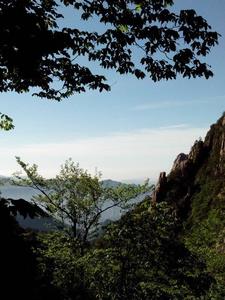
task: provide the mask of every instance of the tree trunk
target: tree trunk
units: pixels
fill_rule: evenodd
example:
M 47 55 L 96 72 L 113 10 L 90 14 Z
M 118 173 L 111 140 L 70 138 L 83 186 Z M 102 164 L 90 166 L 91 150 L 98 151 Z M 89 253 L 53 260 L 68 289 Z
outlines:
M 72 230 L 73 238 L 77 238 L 77 221 L 75 220 L 73 221 Z

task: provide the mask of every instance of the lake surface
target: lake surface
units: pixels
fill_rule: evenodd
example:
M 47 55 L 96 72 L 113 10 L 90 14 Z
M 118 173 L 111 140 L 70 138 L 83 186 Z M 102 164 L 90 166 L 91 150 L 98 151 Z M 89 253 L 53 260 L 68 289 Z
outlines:
M 32 197 L 38 194 L 38 192 L 34 189 L 30 187 L 24 187 L 7 185 L 5 186 L 0 186 L 1 196 L 7 198 L 19 199 L 21 198 L 29 201 L 33 198 Z M 110 209 L 103 213 L 100 220 L 101 222 L 105 222 L 107 220 L 111 220 L 113 221 L 119 219 L 124 212 L 124 211 L 117 207 L 115 207 Z M 33 220 L 29 218 L 25 219 L 25 220 L 21 217 L 18 218 L 19 223 L 25 227 L 25 228 L 30 227 L 37 229 L 40 227 L 40 223 L 44 221 L 39 220 Z M 144 194 L 137 197 L 130 202 L 134 203 L 137 203 L 144 199 L 144 197 L 148 194 Z M 109 201 L 102 207 L 104 208 L 112 204 L 113 203 Z
M 21 198 L 25 200 L 30 201 L 32 197 L 33 196 L 38 194 L 36 190 L 30 187 L 24 187 L 7 185 L 5 186 L 0 186 L 0 188 L 1 196 L 7 198 L 19 199 Z

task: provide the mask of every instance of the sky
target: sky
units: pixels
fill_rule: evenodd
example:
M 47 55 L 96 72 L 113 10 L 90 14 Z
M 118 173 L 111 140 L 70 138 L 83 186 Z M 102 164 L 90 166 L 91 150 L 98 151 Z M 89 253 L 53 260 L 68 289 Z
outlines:
M 222 114 L 225 109 L 225 22 L 224 14 L 225 8 L 225 1 L 219 0 L 177 0 L 174 9 L 194 8 L 201 15 L 206 18 L 213 30 L 217 31 L 222 35 L 218 44 L 207 58 L 207 62 L 212 66 L 214 77 L 208 80 L 203 79 L 179 79 L 154 83 L 150 79 L 138 80 L 130 76 L 122 76 L 112 71 L 96 70 L 106 75 L 109 83 L 112 87 L 110 92 L 87 91 L 83 94 L 76 94 L 60 103 L 48 100 L 33 97 L 29 94 L 4 93 L 0 94 L 1 104 L 0 111 L 14 118 L 15 130 L 8 132 L 0 131 L 0 174 L 8 176 L 19 169 L 14 156 L 20 156 L 23 161 L 31 164 L 35 163 L 39 165 L 39 170 L 42 175 L 48 177 L 54 176 L 59 170 L 61 165 L 70 157 L 82 167 L 93 173 L 97 170 L 102 172 L 104 179 L 109 178 L 116 180 L 133 181 L 140 181 L 148 178 L 152 181 L 156 180 L 161 171 L 169 172 L 176 157 L 181 152 L 188 153 L 195 140 L 200 137 L 204 137 L 209 128 Z M 67 11 L 67 21 L 71 24 L 79 22 L 72 13 L 72 11 Z M 86 24 L 85 26 L 92 28 L 98 24 Z

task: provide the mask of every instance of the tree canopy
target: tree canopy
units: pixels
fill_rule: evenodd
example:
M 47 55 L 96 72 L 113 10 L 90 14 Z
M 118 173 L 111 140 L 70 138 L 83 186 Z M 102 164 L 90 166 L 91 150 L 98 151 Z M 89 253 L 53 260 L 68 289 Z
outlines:
M 105 185 L 104 181 L 100 181 L 100 173 L 93 176 L 81 168 L 70 159 L 62 166 L 59 174 L 51 179 L 46 179 L 39 175 L 37 169 L 37 165 L 30 166 L 17 157 L 17 161 L 27 176 L 26 178 L 22 177 L 18 174 L 15 181 L 16 185 L 28 186 L 33 188 L 38 191 L 37 195 L 33 196 L 33 202 L 43 208 L 50 216 L 59 221 L 60 226 L 68 232 L 70 236 L 76 240 L 78 246 L 83 251 L 87 244 L 88 240 L 92 239 L 98 231 L 102 216 L 104 212 L 115 207 L 119 207 L 123 209 L 131 208 L 131 200 L 139 195 L 150 191 L 152 189 L 148 184 L 148 180 L 144 185 L 119 184 L 113 187 Z
M 77 92 L 85 92 L 87 88 L 109 91 L 110 87 L 104 76 L 92 73 L 87 61 L 96 61 L 103 69 L 113 69 L 122 74 L 132 74 L 138 78 L 150 77 L 154 81 L 174 79 L 180 74 L 184 77 L 211 77 L 213 73 L 203 59 L 218 42 L 218 33 L 213 31 L 205 19 L 197 14 L 193 9 L 185 10 L 175 13 L 172 9 L 173 1 L 169 0 L 81 0 L 62 0 L 58 1 L 50 0 L 0 0 L 0 34 L 1 38 L 0 49 L 0 92 L 14 91 L 18 93 L 27 92 L 31 89 L 36 96 L 59 100 L 68 97 Z M 60 25 L 60 19 L 64 18 L 62 7 L 69 7 L 84 21 L 88 21 L 94 17 L 102 26 L 102 32 L 81 30 L 80 25 L 71 23 L 67 28 Z M 79 63 L 78 57 L 85 57 L 87 65 Z
M 209 290 L 212 280 L 209 273 L 206 271 L 204 263 L 197 257 L 192 254 L 177 237 L 180 225 L 175 212 L 167 203 L 163 202 L 156 205 L 149 210 L 149 203 L 142 202 L 136 209 L 128 213 L 117 222 L 109 226 L 99 245 L 91 251 L 87 257 L 86 269 L 88 273 L 88 278 L 91 282 L 90 285 L 93 289 L 97 299 L 101 300 L 110 299 L 128 299 L 137 300 L 144 299 L 148 300 L 155 299 L 208 299 L 204 296 Z

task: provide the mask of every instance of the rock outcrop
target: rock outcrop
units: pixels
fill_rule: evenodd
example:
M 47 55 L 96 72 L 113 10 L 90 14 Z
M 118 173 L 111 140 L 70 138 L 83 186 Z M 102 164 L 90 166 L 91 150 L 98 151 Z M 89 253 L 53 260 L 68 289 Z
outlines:
M 173 166 L 171 170 L 171 172 L 175 172 L 179 171 L 181 174 L 181 176 L 184 172 L 187 166 L 188 160 L 188 155 L 184 154 L 185 153 L 180 153 L 175 160 L 173 164 Z
M 223 115 L 216 124 L 212 125 L 204 141 L 200 140 L 196 141 L 191 149 L 189 154 L 180 153 L 175 160 L 170 173 L 166 176 L 165 172 L 160 173 L 159 179 L 152 197 L 152 203 L 155 203 L 163 201 L 168 201 L 173 204 L 182 215 L 188 214 L 192 203 L 192 199 L 195 193 L 196 194 L 203 183 L 214 178 L 220 180 L 225 177 L 225 115 Z
M 204 141 L 200 140 L 196 141 L 188 154 L 180 153 L 175 160 L 170 173 L 166 176 L 165 172 L 160 173 L 159 181 L 152 196 L 152 204 L 149 210 L 156 207 L 159 202 L 167 202 L 167 206 L 172 207 L 179 225 L 178 233 L 179 237 L 186 245 L 190 251 L 199 256 L 206 262 L 207 267 L 211 274 L 214 274 L 215 278 L 221 280 L 221 286 L 224 286 L 225 278 L 225 187 L 225 113 L 215 124 L 211 126 L 206 136 Z M 225 299 L 223 293 L 214 299 Z
M 159 176 L 159 178 L 155 188 L 152 194 L 152 200 L 151 200 L 154 204 L 158 202 L 159 200 L 159 199 L 163 198 L 164 194 L 166 191 L 167 181 L 166 172 L 161 172 Z

